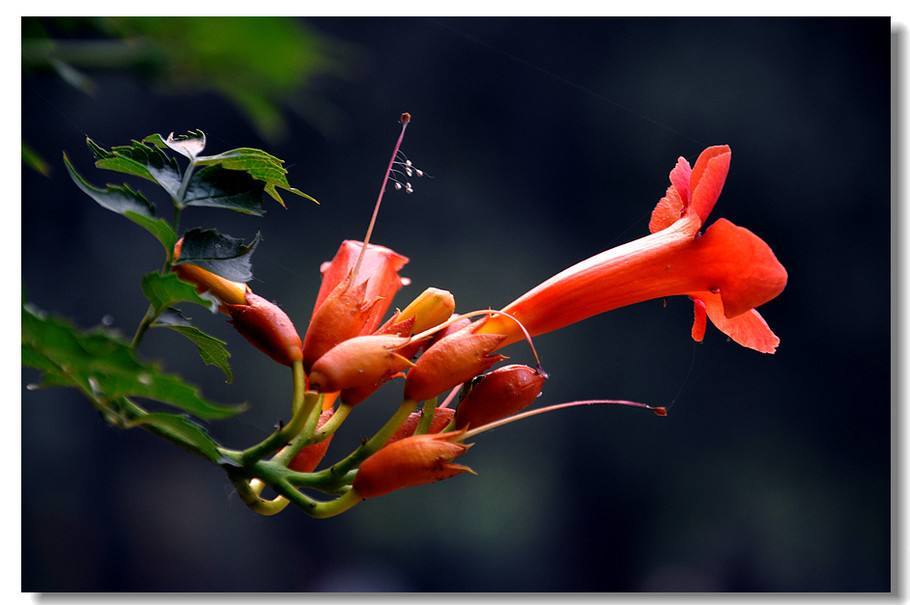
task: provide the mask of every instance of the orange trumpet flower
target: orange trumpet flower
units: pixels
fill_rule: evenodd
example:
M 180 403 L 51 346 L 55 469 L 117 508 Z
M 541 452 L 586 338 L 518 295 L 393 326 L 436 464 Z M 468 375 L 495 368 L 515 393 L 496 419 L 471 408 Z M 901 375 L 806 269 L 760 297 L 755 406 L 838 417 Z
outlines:
M 543 334 L 610 310 L 644 301 L 685 294 L 696 302 L 692 336 L 698 341 L 703 337 L 706 317 L 735 342 L 764 353 L 775 353 L 779 340 L 755 308 L 775 298 L 786 286 L 787 273 L 768 245 L 755 234 L 724 219 L 717 220 L 701 235 L 701 229 L 719 196 L 729 170 L 731 149 L 725 145 L 707 148 L 701 154 L 692 169 L 682 156 L 670 174 L 671 185 L 654 210 L 650 223 L 650 235 L 606 251 L 570 267 L 531 290 L 502 309 L 518 319 L 532 335 Z M 476 330 L 477 334 L 500 334 L 506 336 L 502 346 L 518 341 L 523 337 L 514 322 L 502 316 L 494 316 Z

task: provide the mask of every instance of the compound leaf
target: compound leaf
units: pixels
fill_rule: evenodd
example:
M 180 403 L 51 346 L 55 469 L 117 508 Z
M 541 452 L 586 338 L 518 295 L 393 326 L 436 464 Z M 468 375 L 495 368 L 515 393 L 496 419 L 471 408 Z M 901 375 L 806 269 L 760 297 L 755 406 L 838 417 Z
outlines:
M 127 426 L 131 428 L 141 426 L 149 429 L 179 443 L 191 451 L 199 454 L 218 464 L 223 463 L 225 460 L 218 450 L 219 445 L 204 428 L 187 417 L 179 414 L 163 413 L 149 413 L 130 421 Z
M 253 148 L 237 148 L 212 156 L 197 157 L 197 164 L 210 165 L 220 165 L 229 170 L 244 171 L 255 179 L 263 182 L 265 192 L 285 208 L 285 203 L 278 190 L 284 190 L 318 203 L 316 199 L 296 188 L 290 186 L 286 176 L 288 171 L 283 167 L 284 161 L 264 151 Z
M 195 286 L 182 280 L 174 273 L 163 273 L 153 272 L 145 275 L 142 280 L 142 290 L 146 297 L 154 308 L 159 313 L 175 304 L 187 302 L 203 306 L 212 311 L 216 310 L 217 305 L 213 300 L 204 297 L 197 292 Z
M 196 387 L 185 382 L 178 376 L 162 372 L 157 365 L 139 361 L 130 346 L 114 333 L 101 329 L 82 331 L 61 319 L 48 316 L 27 305 L 22 306 L 22 364 L 44 371 L 53 384 L 60 385 L 68 381 L 88 395 L 101 409 L 114 409 L 120 398 L 133 396 L 161 402 L 203 419 L 218 419 L 232 416 L 244 410 L 245 406 L 226 406 L 214 403 L 204 398 Z
M 95 167 L 140 177 L 156 183 L 166 190 L 171 197 L 177 199 L 181 183 L 182 175 L 175 159 L 165 154 L 160 148 L 142 141 L 132 141 L 130 145 L 112 147 L 108 151 L 87 137 L 86 142 L 96 158 Z
M 196 347 L 200 356 L 205 364 L 217 367 L 224 373 L 228 383 L 233 382 L 233 376 L 229 361 L 231 355 L 227 348 L 227 343 L 209 334 L 190 324 L 186 318 L 176 310 L 169 310 L 160 316 L 153 326 L 172 330 L 182 335 L 192 342 Z

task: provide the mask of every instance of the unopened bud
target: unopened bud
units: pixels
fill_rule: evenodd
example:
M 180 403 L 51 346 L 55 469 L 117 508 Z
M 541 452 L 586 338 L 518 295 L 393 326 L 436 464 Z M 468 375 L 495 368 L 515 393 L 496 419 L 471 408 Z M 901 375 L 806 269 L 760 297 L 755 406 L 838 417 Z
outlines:
M 546 376 L 543 372 L 524 365 L 515 364 L 499 368 L 481 377 L 471 387 L 464 399 L 459 403 L 456 415 L 456 428 L 475 428 L 515 414 L 532 404 L 541 392 Z
M 441 324 L 450 318 L 455 308 L 455 301 L 453 295 L 448 291 L 432 287 L 425 290 L 397 315 L 395 322 L 401 322 L 413 317 L 414 321 L 411 333 L 419 333 Z
M 445 479 L 467 472 L 474 473 L 468 466 L 451 463 L 455 458 L 465 453 L 470 446 L 457 442 L 464 432 L 451 432 L 449 433 L 415 435 L 395 442 L 381 449 L 362 463 L 353 482 L 353 488 L 357 494 L 364 498 L 373 498 L 400 489 L 424 484 Z
M 408 417 L 399 427 L 386 444 L 386 448 L 390 444 L 413 435 L 423 417 L 423 411 L 411 412 Z M 427 433 L 432 434 L 441 432 L 451 421 L 455 415 L 455 411 L 451 408 L 438 408 L 434 410 L 434 415 Z
M 421 355 L 415 366 L 408 372 L 404 395 L 406 399 L 417 401 L 426 400 L 462 383 L 486 370 L 504 357 L 500 355 L 490 355 L 506 337 L 498 334 L 473 334 L 473 327 L 470 326 L 440 340 Z
M 313 367 L 309 377 L 311 387 L 325 392 L 340 391 L 370 386 L 379 382 L 403 370 L 413 364 L 397 352 L 404 346 L 409 343 L 411 339 L 392 335 L 369 335 L 352 338 L 340 343 L 317 360 Z M 350 405 L 343 395 L 342 399 Z
M 232 304 L 244 304 L 246 294 L 249 289 L 246 284 L 229 280 L 196 265 L 186 263 L 173 265 L 173 270 L 181 279 L 194 284 L 199 292 L 209 292 L 225 303 Z M 181 254 L 183 239 L 181 238 L 174 247 L 174 262 L 178 260 Z
M 302 359 L 302 343 L 296 329 L 287 314 L 276 305 L 251 292 L 246 292 L 244 304 L 225 304 L 221 307 L 229 314 L 237 331 L 256 347 L 277 362 L 289 366 Z

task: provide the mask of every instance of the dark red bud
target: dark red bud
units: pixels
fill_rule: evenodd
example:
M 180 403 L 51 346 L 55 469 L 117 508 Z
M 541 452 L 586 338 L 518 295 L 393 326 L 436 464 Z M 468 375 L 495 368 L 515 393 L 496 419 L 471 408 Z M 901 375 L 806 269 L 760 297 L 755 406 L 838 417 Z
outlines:
M 544 373 L 528 366 L 515 364 L 499 368 L 482 377 L 473 385 L 468 393 L 458 406 L 456 414 L 456 428 L 472 427 L 476 428 L 515 414 L 532 404 L 538 398 L 547 377 Z
M 242 335 L 252 344 L 280 364 L 291 366 L 294 362 L 302 360 L 302 345 L 301 340 L 290 318 L 278 306 L 251 292 L 246 292 L 246 304 L 223 304 L 221 308 L 229 314 L 236 329 Z

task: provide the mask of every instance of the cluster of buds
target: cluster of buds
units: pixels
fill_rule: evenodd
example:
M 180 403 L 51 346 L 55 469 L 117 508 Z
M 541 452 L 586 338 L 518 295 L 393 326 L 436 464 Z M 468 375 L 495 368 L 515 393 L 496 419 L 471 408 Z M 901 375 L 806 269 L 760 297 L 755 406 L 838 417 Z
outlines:
M 221 300 L 221 309 L 244 337 L 278 363 L 292 366 L 303 375 L 303 387 L 321 403 L 320 410 L 305 410 L 313 419 L 301 436 L 282 445 L 275 459 L 285 460 L 295 482 L 340 491 L 338 505 L 319 515 L 336 514 L 363 499 L 473 471 L 453 461 L 469 450 L 465 440 L 514 420 L 573 405 L 614 404 L 643 407 L 665 416 L 666 408 L 619 400 L 586 400 L 526 411 L 538 398 L 547 379 L 531 338 L 625 305 L 677 295 L 687 296 L 696 303 L 692 338 L 703 340 L 708 319 L 740 345 L 773 354 L 779 341 L 755 309 L 779 295 L 788 276 L 766 243 L 749 231 L 721 218 L 702 233 L 702 228 L 721 191 L 730 163 L 730 149 L 724 145 L 704 150 L 693 168 L 681 157 L 670 175 L 671 185 L 653 212 L 649 235 L 582 261 L 540 284 L 499 311 L 481 310 L 457 314 L 454 296 L 444 289 L 429 287 L 383 322 L 398 291 L 409 282 L 399 274 L 409 259 L 391 249 L 369 243 L 386 188 L 412 190 L 399 178 L 424 175 L 399 150 L 411 116 L 402 114 L 400 131 L 364 241 L 344 241 L 332 260 L 321 265 L 322 280 L 303 341 L 285 313 L 247 288 L 189 264 L 175 265 L 179 276 Z M 348 414 L 384 384 L 398 378 L 404 379 L 402 406 L 383 428 L 346 458 L 322 471 L 315 471 L 326 454 L 332 435 Z M 506 358 L 498 351 L 523 339 L 528 341 L 536 366 L 514 364 L 491 369 Z M 457 410 L 449 407 L 460 392 Z M 281 481 L 282 494 L 293 495 Z

